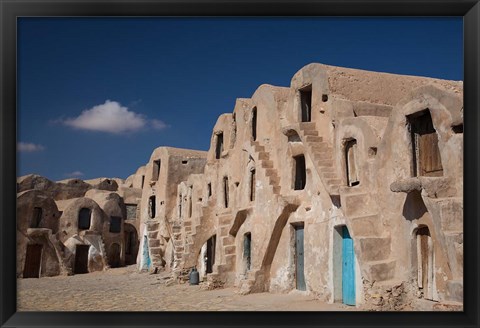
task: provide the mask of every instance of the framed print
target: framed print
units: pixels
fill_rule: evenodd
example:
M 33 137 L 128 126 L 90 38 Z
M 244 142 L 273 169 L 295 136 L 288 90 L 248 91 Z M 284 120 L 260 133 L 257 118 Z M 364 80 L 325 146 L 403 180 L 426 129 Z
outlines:
M 46 326 L 333 326 L 478 326 L 478 242 L 478 196 L 478 153 L 479 1 L 312 1 L 308 2 L 156 1 L 76 1 L 1 1 L 2 21 L 1 201 L 2 219 L 1 327 Z

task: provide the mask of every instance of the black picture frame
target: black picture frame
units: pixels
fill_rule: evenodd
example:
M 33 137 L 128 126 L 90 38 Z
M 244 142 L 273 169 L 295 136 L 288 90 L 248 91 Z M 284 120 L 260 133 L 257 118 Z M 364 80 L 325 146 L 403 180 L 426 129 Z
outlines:
M 1 104 L 0 117 L 1 147 L 0 176 L 0 206 L 2 213 L 0 224 L 0 259 L 1 263 L 0 282 L 0 327 L 55 327 L 84 326 L 88 327 L 213 326 L 276 326 L 287 327 L 308 326 L 337 327 L 341 326 L 368 327 L 388 326 L 417 327 L 479 327 L 479 300 L 478 272 L 479 254 L 478 197 L 479 115 L 480 7 L 478 0 L 420 0 L 416 1 L 382 0 L 285 0 L 281 1 L 189 0 L 142 0 L 56 1 L 48 0 L 24 1 L 0 0 L 1 26 L 1 84 L 0 94 Z M 332 16 L 464 16 L 464 139 L 464 218 L 464 287 L 464 312 L 337 312 L 228 312 L 224 313 L 192 312 L 16 312 L 16 235 L 15 231 L 16 193 L 16 17 L 36 16 L 249 16 Z

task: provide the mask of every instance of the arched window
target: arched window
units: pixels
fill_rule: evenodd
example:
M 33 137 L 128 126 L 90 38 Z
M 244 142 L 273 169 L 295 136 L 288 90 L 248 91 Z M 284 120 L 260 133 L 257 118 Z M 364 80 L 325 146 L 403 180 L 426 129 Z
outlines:
M 347 185 L 351 187 L 355 186 L 360 184 L 357 164 L 358 158 L 357 149 L 357 142 L 354 138 L 346 142 L 345 147 L 345 165 L 346 169 Z
M 87 208 L 81 208 L 79 212 L 78 221 L 78 229 L 85 230 L 86 230 L 90 229 L 91 221 L 91 209 Z

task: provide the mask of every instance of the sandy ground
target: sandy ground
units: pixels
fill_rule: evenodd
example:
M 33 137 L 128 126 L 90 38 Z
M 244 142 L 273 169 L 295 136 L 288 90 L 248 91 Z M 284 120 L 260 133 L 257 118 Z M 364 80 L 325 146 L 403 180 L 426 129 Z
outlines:
M 237 289 L 233 288 L 206 290 L 203 285 L 191 286 L 187 284 L 175 284 L 168 286 L 166 276 L 143 273 L 137 273 L 134 265 L 129 267 L 112 269 L 106 271 L 78 275 L 23 279 L 17 279 L 18 296 L 17 303 L 18 311 L 349 311 L 357 309 L 341 304 L 329 304 L 315 299 L 313 295 L 309 295 L 305 292 L 293 291 L 287 294 L 279 294 L 261 293 L 246 295 L 239 294 Z

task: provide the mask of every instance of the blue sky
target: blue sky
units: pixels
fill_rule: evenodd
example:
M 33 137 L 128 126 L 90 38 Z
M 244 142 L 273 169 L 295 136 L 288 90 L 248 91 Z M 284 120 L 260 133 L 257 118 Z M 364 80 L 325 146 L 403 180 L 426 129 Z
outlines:
M 86 179 L 101 177 L 115 177 L 126 178 L 147 162 L 154 148 L 162 146 L 207 150 L 213 126 L 221 113 L 232 112 L 236 98 L 250 97 L 259 85 L 266 83 L 281 86 L 289 86 L 291 78 L 299 69 L 312 62 L 377 71 L 458 80 L 463 80 L 462 18 L 317 18 L 19 18 L 18 23 L 18 48 L 17 175 L 36 173 L 53 180 L 75 177 Z

